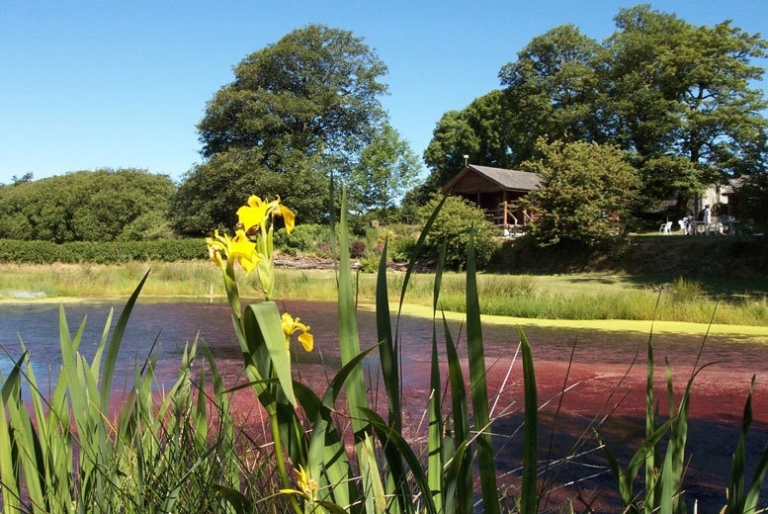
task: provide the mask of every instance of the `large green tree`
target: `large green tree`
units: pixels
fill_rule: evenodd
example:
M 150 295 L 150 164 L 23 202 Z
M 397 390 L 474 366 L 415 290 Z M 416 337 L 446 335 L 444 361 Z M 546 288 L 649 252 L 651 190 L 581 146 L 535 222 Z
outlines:
M 523 204 L 534 216 L 531 233 L 542 246 L 555 244 L 565 240 L 575 242 L 589 247 L 609 242 L 624 234 L 629 220 L 628 215 L 639 184 L 638 173 L 626 159 L 622 150 L 611 145 L 601 145 L 597 143 L 575 142 L 565 143 L 561 142 L 547 143 L 541 138 L 536 148 L 540 158 L 521 164 L 524 170 L 539 173 L 543 178 L 541 187 L 524 198 Z
M 495 90 L 475 100 L 462 111 L 448 111 L 438 123 L 423 157 L 432 172 L 424 186 L 426 195 L 446 184 L 462 169 L 465 155 L 474 164 L 511 168 L 534 156 L 535 145 L 540 136 L 551 140 L 603 140 L 598 124 L 599 79 L 596 69 L 602 49 L 597 42 L 583 35 L 573 25 L 566 25 L 552 30 L 532 40 L 518 55 L 518 60 L 503 67 L 499 74 L 504 90 Z
M 449 111 L 444 114 L 433 131 L 433 137 L 424 153 L 424 159 L 431 172 L 428 182 L 433 190 L 443 186 L 464 167 L 465 159 L 472 163 L 489 166 L 506 167 L 512 162 L 505 138 L 508 132 L 506 125 L 506 112 L 502 104 L 502 91 L 494 90 L 476 99 L 461 111 Z
M 168 198 L 174 194 L 175 186 L 167 176 L 151 174 L 144 170 L 130 169 L 100 169 L 95 171 L 80 171 L 29 182 L 21 182 L 0 189 L 0 238 L 27 240 L 46 240 L 60 243 L 74 241 L 101 241 L 151 239 L 171 236 L 167 218 Z
M 348 191 L 351 205 L 355 206 L 357 211 L 363 213 L 374 211 L 386 211 L 394 207 L 395 203 L 414 183 L 421 170 L 419 159 L 407 142 L 400 137 L 397 131 L 386 123 L 376 134 L 368 145 L 361 152 L 359 162 L 352 167 L 348 180 Z
M 499 74 L 504 91 L 503 107 L 510 113 L 507 140 L 514 165 L 534 157 L 539 139 L 544 138 L 547 142 L 562 141 L 604 141 L 606 137 L 601 117 L 602 89 L 603 51 L 598 42 L 584 35 L 574 25 L 563 25 L 535 38 L 519 53 L 516 61 L 503 66 Z
M 183 179 L 171 201 L 171 208 L 174 230 L 181 234 L 196 236 L 209 233 L 216 229 L 231 229 L 237 221 L 235 213 L 238 207 L 245 204 L 250 195 L 255 194 L 263 198 L 273 199 L 277 196 L 298 215 L 303 223 L 319 223 L 325 218 L 328 180 L 323 173 L 318 171 L 322 165 L 320 156 L 309 156 L 297 150 L 287 152 L 279 158 L 284 166 L 277 172 L 264 159 L 262 152 L 257 148 L 245 149 L 232 149 L 212 157 L 202 164 L 196 165 Z
M 485 268 L 490 261 L 497 246 L 493 240 L 500 235 L 499 228 L 487 219 L 483 210 L 465 199 L 457 196 L 449 196 L 445 202 L 433 224 L 427 238 L 424 240 L 423 257 L 435 259 L 439 256 L 445 244 L 445 262 L 448 267 L 458 270 L 466 268 L 467 258 L 467 249 L 471 230 L 473 231 L 477 265 L 481 269 Z M 440 194 L 435 194 L 427 203 L 418 208 L 417 216 L 420 221 L 426 222 L 443 199 Z
M 765 58 L 768 43 L 757 34 L 749 34 L 725 21 L 712 27 L 692 25 L 674 15 L 652 10 L 647 4 L 628 9 L 621 9 L 616 18 L 617 30 L 605 45 L 608 51 L 607 110 L 612 118 L 616 142 L 632 153 L 636 164 L 643 172 L 645 194 L 652 199 L 664 199 L 676 195 L 681 208 L 692 197 L 714 183 L 760 169 L 762 165 L 755 147 L 768 123 L 762 112 L 767 105 L 761 90 L 754 87 L 755 82 L 762 80 L 764 69 L 751 63 L 754 59 Z
M 361 153 L 387 117 L 378 99 L 388 88 L 378 80 L 388 69 L 370 48 L 350 32 L 317 25 L 310 25 L 287 34 L 276 43 L 249 55 L 234 68 L 235 80 L 220 89 L 208 103 L 204 117 L 198 126 L 204 162 L 194 167 L 186 176 L 175 201 L 176 227 L 186 233 L 196 234 L 232 224 L 231 212 L 251 194 L 279 196 L 305 221 L 316 222 L 324 218 L 326 196 L 320 186 L 332 172 L 346 179 Z M 222 198 L 231 203 L 226 210 L 221 207 Z

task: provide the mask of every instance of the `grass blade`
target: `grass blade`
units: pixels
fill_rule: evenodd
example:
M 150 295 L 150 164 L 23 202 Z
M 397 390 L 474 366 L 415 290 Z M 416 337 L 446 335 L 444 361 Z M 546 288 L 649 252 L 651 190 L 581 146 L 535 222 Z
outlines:
M 296 406 L 291 371 L 290 353 L 286 350 L 285 339 L 281 322 L 281 315 L 275 302 L 267 301 L 250 305 L 246 308 L 245 323 L 245 329 L 246 333 L 255 337 L 255 347 L 249 349 L 260 357 L 256 360 L 263 365 L 260 370 L 261 376 L 269 376 L 268 366 L 271 366 L 279 382 L 282 392 L 287 400 L 292 406 Z
M 357 455 L 363 482 L 364 495 L 368 512 L 383 512 L 386 507 L 386 501 L 376 459 L 373 441 L 371 437 L 369 424 L 361 414 L 361 409 L 368 408 L 364 376 L 361 366 L 357 366 L 351 371 L 347 384 L 347 399 L 356 445 Z M 338 312 L 340 352 L 343 365 L 353 360 L 360 352 L 360 346 L 353 292 L 347 231 L 346 191 L 342 191 L 342 205 L 341 203 L 338 287 Z
M 120 346 L 131 312 L 139 295 L 141 290 L 149 275 L 149 271 L 147 271 L 134 291 L 122 311 L 115 328 L 107 350 L 101 383 L 101 402 L 100 406 L 102 412 L 108 412 L 112 389 L 112 382 Z
M 485 362 L 479 302 L 476 276 L 477 272 L 474 248 L 474 227 L 470 231 L 467 255 L 467 273 L 466 297 L 467 311 L 467 337 L 472 404 L 476 430 L 480 431 L 476 439 L 478 464 L 480 475 L 484 514 L 498 514 L 500 509 L 492 440 L 490 432 L 489 405 L 487 387 Z
M 375 411 L 362 407 L 361 412 L 373 426 L 385 449 L 391 449 L 386 454 L 395 453 L 401 455 L 408 464 L 413 474 L 413 478 L 419 488 L 423 492 L 421 496 L 424 500 L 426 512 L 437 514 L 438 512 L 432 500 L 432 495 L 429 489 L 429 484 L 426 476 L 423 471 L 420 461 L 400 432 L 394 430 L 384 422 L 384 421 Z M 411 498 L 402 498 L 403 502 Z
M 535 514 L 538 510 L 537 472 L 538 468 L 538 411 L 537 388 L 533 358 L 530 344 L 521 328 L 520 332 L 524 380 L 524 439 L 523 471 L 521 497 L 521 514 Z
M 389 408 L 389 421 L 391 426 L 399 431 L 402 427 L 401 394 L 397 342 L 393 338 L 389 305 L 387 279 L 387 259 L 388 237 L 384 244 L 378 270 L 376 292 L 376 316 L 378 341 L 380 342 L 379 349 L 380 362 L 386 390 Z
M 450 470 L 445 479 L 445 494 L 446 510 L 452 512 L 473 512 L 473 476 L 471 462 L 472 457 L 470 446 L 471 438 L 469 416 L 465 383 L 460 360 L 445 317 L 443 317 L 443 324 L 446 341 L 446 347 L 451 395 L 455 453 L 452 457 Z M 455 508 L 449 508 L 450 504 L 454 503 L 453 496 L 449 491 L 456 491 Z

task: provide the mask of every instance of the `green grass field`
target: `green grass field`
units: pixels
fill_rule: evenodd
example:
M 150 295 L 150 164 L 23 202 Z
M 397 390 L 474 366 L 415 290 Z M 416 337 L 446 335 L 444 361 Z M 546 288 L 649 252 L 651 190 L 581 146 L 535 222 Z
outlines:
M 718 277 L 691 279 L 638 276 L 616 273 L 579 273 L 544 275 L 505 275 L 479 274 L 477 278 L 482 314 L 537 320 L 606 321 L 611 320 L 648 321 L 652 320 L 706 324 L 764 326 L 768 320 L 768 280 Z M 143 293 L 143 299 L 202 298 L 224 298 L 225 294 L 216 269 L 206 262 L 132 263 L 121 266 L 80 265 L 30 266 L 3 265 L 0 275 L 0 302 L 40 301 L 68 302 L 74 300 L 128 297 L 146 269 L 152 270 Z M 331 301 L 336 300 L 336 279 L 333 271 L 278 269 L 278 296 L 283 299 Z M 451 272 L 443 277 L 440 306 L 447 311 L 465 312 L 464 274 Z M 418 306 L 431 305 L 434 274 L 413 274 L 406 295 L 409 303 Z M 360 273 L 354 276 L 358 302 L 370 302 L 375 298 L 376 275 Z M 399 297 L 405 274 L 392 272 L 387 275 L 391 301 Z M 243 297 L 259 298 L 255 277 L 243 278 Z

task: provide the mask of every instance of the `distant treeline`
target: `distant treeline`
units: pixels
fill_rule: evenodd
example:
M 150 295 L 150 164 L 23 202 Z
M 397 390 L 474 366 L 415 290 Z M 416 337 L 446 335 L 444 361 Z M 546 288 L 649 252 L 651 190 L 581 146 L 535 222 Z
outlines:
M 129 241 L 158 240 L 174 237 L 168 221 L 168 203 L 177 188 L 170 178 L 136 169 L 100 169 L 95 171 L 79 171 L 33 181 L 27 180 L 0 187 L 0 239 L 5 239 L 62 243 L 85 241 Z

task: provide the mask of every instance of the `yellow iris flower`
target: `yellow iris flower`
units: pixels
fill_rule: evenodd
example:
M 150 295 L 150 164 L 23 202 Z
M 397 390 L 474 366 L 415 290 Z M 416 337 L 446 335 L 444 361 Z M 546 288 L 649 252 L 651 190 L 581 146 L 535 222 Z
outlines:
M 300 317 L 293 318 L 289 313 L 283 313 L 281 319 L 282 326 L 285 337 L 286 346 L 290 346 L 290 339 L 293 334 L 297 332 L 302 332 L 298 337 L 298 340 L 307 352 L 313 351 L 314 342 L 313 335 L 309 333 L 310 327 L 300 322 Z
M 223 269 L 223 267 L 233 265 L 236 260 L 247 274 L 253 271 L 261 260 L 261 256 L 257 253 L 255 243 L 249 240 L 244 230 L 241 229 L 236 231 L 235 237 L 231 238 L 227 235 L 222 235 L 216 230 L 213 238 L 206 238 L 210 259 L 219 267 Z
M 263 202 L 260 197 L 253 195 L 248 199 L 248 204 L 239 208 L 237 214 L 240 224 L 248 234 L 255 228 L 263 227 L 271 217 L 283 217 L 286 230 L 289 234 L 293 229 L 295 224 L 295 214 L 289 209 L 281 204 L 279 196 L 274 200 L 270 202 L 265 200 Z
M 280 492 L 284 494 L 297 494 L 302 496 L 311 501 L 317 499 L 317 494 L 319 489 L 319 485 L 316 479 L 310 478 L 307 473 L 300 464 L 294 471 L 295 471 L 297 478 L 297 485 L 300 490 L 290 489 L 281 489 Z

